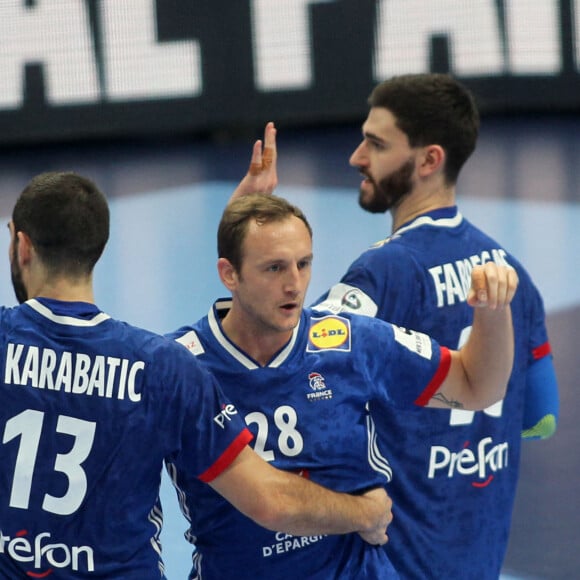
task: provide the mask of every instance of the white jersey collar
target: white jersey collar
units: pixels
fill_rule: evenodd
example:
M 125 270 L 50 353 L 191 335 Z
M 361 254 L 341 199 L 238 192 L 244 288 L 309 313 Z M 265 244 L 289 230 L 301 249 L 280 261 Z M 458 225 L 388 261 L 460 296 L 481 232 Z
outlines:
M 241 364 L 250 370 L 263 368 L 231 342 L 228 337 L 224 334 L 220 321 L 223 316 L 231 307 L 232 303 L 232 299 L 220 299 L 215 302 L 208 314 L 208 322 L 212 333 L 220 345 L 234 358 Z M 300 326 L 300 320 L 298 324 L 294 329 L 290 340 L 286 345 L 266 366 L 272 368 L 277 368 L 288 358 L 296 342 Z
M 393 238 L 397 237 L 408 231 L 424 226 L 438 227 L 443 228 L 454 228 L 461 224 L 463 217 L 461 213 L 455 208 L 457 210 L 454 216 L 440 217 L 433 217 L 432 215 L 426 214 L 419 216 L 409 223 L 401 227 L 389 237 Z
M 110 316 L 102 312 L 98 312 L 92 318 L 88 319 L 64 315 L 58 315 L 53 313 L 51 309 L 36 299 L 30 299 L 24 303 L 42 316 L 57 324 L 80 327 L 94 327 L 106 320 L 110 319 Z

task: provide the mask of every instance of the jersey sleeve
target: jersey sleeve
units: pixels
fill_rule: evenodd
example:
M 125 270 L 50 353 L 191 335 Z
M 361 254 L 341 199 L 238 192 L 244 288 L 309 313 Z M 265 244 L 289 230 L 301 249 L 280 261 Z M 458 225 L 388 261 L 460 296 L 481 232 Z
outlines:
M 526 278 L 529 295 L 528 303 L 532 305 L 526 313 L 529 326 L 528 361 L 525 379 L 526 383 L 522 437 L 526 439 L 545 439 L 551 436 L 556 430 L 559 412 L 559 399 L 557 379 L 553 362 L 553 357 L 545 324 L 545 313 L 542 299 L 539 292 L 525 273 L 519 277 Z
M 363 362 L 371 376 L 371 381 L 376 385 L 378 398 L 402 409 L 426 405 L 445 379 L 449 371 L 451 357 L 448 349 L 439 345 L 435 340 L 425 334 L 377 320 L 372 331 L 375 336 L 376 350 L 367 348 L 368 353 L 363 358 Z
M 526 390 L 524 412 L 524 421 L 522 435 L 523 439 L 546 439 L 553 435 L 556 429 L 559 412 L 559 400 L 555 370 L 551 356 L 544 356 L 530 365 L 526 375 Z
M 317 310 L 325 310 L 337 314 L 345 312 L 380 318 L 387 321 L 409 320 L 410 310 L 421 299 L 415 295 L 420 285 L 418 281 L 418 270 L 411 253 L 398 244 L 385 241 L 376 244 L 354 261 L 340 281 L 316 300 L 313 307 Z
M 211 481 L 226 469 L 235 459 L 252 437 L 235 405 L 226 399 L 215 379 L 187 350 L 177 343 L 166 341 L 170 343 L 175 368 L 173 379 L 180 395 L 174 399 L 176 407 L 171 414 L 175 417 L 179 440 L 178 450 L 166 460 L 175 465 L 177 469 L 188 473 L 185 477 L 196 477 L 205 482 Z

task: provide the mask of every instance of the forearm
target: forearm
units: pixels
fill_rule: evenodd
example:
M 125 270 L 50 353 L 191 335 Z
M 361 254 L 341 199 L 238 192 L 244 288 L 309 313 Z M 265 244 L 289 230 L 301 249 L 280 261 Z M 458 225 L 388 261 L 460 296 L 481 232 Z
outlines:
M 504 398 L 513 364 L 514 354 L 514 336 L 510 304 L 516 291 L 518 280 L 516 271 L 508 266 L 499 266 L 493 262 L 487 262 L 482 265 L 474 267 L 471 272 L 472 284 L 467 297 L 468 304 L 474 308 L 474 319 L 469 339 L 460 351 L 451 351 L 451 364 L 446 378 L 428 404 L 433 407 L 482 410 Z
M 293 535 L 336 534 L 355 532 L 364 533 L 374 530 L 377 526 L 377 507 L 375 502 L 365 497 L 333 492 L 298 476 L 280 472 L 276 478 L 276 483 L 268 488 L 277 490 L 277 496 L 268 498 L 270 502 L 264 513 L 260 524 L 272 530 L 282 530 Z M 384 519 L 383 530 L 387 525 L 388 521 Z M 385 519 L 388 514 L 385 509 Z
M 301 477 L 276 469 L 264 461 L 250 449 L 245 448 L 231 466 L 211 483 L 212 487 L 243 513 L 265 528 L 297 535 L 340 534 L 354 532 L 365 534 L 365 538 L 374 538 L 373 543 L 386 543 L 385 531 L 391 517 L 391 504 L 384 490 L 376 490 L 360 496 L 355 496 L 331 491 Z
M 486 408 L 504 397 L 513 365 L 514 353 L 514 339 L 510 306 L 494 310 L 487 308 L 475 308 L 472 331 L 467 342 L 459 353 L 465 375 L 466 389 L 461 402 L 465 408 Z

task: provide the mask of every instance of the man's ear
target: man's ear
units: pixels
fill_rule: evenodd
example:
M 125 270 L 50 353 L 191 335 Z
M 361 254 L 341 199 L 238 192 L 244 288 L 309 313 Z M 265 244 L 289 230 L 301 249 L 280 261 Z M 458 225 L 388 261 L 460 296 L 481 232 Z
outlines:
M 421 157 L 421 161 L 418 167 L 419 175 L 422 177 L 427 177 L 432 174 L 439 171 L 443 171 L 443 169 L 446 158 L 445 150 L 439 145 L 428 145 L 423 148 L 423 152 Z
M 19 230 L 16 234 L 17 243 L 16 248 L 18 262 L 20 266 L 26 265 L 30 262 L 32 257 L 34 253 L 34 247 L 30 238 L 27 234 Z
M 218 274 L 221 280 L 224 285 L 228 290 L 232 291 L 236 288 L 238 279 L 237 274 L 235 269 L 229 260 L 225 258 L 219 258 L 217 264 Z

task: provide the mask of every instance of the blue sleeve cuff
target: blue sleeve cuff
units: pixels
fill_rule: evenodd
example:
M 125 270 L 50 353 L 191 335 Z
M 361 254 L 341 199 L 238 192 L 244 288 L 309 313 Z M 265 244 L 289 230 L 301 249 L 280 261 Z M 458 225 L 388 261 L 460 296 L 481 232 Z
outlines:
M 559 411 L 559 401 L 557 380 L 552 356 L 546 356 L 532 363 L 528 370 L 526 380 L 526 392 L 522 438 L 527 439 L 546 439 L 553 435 L 556 430 Z

